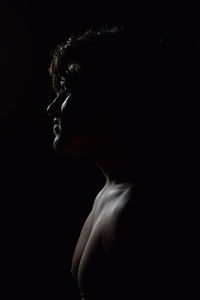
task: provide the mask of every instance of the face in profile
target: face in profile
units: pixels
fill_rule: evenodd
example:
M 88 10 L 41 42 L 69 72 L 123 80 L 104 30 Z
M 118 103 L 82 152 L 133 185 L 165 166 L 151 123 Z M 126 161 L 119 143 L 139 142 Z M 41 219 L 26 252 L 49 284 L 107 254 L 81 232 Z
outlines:
M 87 84 L 74 84 L 73 88 L 67 89 L 67 80 L 62 77 L 60 83 L 60 89 L 57 93 L 57 95 L 53 102 L 47 107 L 47 112 L 53 119 L 53 125 L 54 141 L 53 143 L 55 150 L 67 156 L 88 156 L 97 147 L 99 136 L 100 122 L 99 115 L 100 117 L 100 112 L 95 105 L 95 95 Z

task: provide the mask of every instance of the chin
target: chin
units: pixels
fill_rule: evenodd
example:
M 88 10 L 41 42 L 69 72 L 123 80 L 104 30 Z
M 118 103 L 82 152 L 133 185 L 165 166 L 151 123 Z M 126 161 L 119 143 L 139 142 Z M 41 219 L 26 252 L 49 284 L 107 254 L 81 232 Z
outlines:
M 66 140 L 64 141 L 63 142 L 61 138 L 56 137 L 54 140 L 53 145 L 54 150 L 58 153 L 63 155 L 64 156 L 70 158 L 79 157 L 83 157 L 84 155 L 84 151 L 82 151 L 80 145 L 76 142 L 75 141 L 70 143 L 66 143 Z
M 76 157 L 79 158 L 92 158 L 96 148 L 97 147 L 95 141 L 91 136 L 87 135 L 74 135 L 72 136 L 68 135 L 68 136 L 60 134 L 60 135 L 55 136 L 54 143 L 53 141 L 53 146 L 56 151 L 57 152 L 67 157 L 72 158 Z

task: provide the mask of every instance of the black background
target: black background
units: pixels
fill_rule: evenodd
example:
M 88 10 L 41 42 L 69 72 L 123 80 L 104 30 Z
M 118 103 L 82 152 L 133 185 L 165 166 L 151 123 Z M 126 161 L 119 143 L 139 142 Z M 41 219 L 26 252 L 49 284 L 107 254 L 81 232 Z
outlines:
M 1 259 L 3 274 L 3 284 L 8 298 L 11 293 L 27 299 L 34 297 L 41 297 L 46 298 L 52 296 L 58 299 L 78 299 L 78 294 L 71 278 L 70 267 L 72 254 L 82 225 L 89 211 L 95 196 L 104 183 L 104 179 L 99 170 L 91 163 L 81 160 L 69 160 L 58 155 L 52 150 L 52 125 L 46 113 L 46 107 L 51 101 L 53 96 L 50 92 L 50 79 L 48 73 L 48 68 L 50 61 L 50 52 L 57 44 L 65 40 L 70 33 L 84 30 L 89 26 L 96 26 L 125 23 L 147 28 L 162 37 L 169 37 L 181 49 L 187 52 L 188 63 L 191 67 L 191 77 L 194 76 L 194 83 L 198 83 L 199 77 L 199 23 L 198 16 L 187 8 L 151 7 L 133 7 L 120 4 L 111 5 L 95 2 L 91 5 L 84 3 L 64 1 L 41 2 L 31 1 L 8 1 L 1 4 L 0 19 L 0 34 L 1 38 L 0 57 L 1 98 L 0 119 L 0 128 L 1 144 L 0 148 L 1 166 L 1 248 L 3 252 Z M 191 97 L 191 102 L 199 99 L 197 90 Z

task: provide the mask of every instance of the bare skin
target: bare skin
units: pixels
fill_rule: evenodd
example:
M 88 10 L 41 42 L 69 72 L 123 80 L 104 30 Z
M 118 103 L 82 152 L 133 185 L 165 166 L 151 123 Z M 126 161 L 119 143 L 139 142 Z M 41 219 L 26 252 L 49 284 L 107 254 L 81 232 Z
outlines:
M 123 213 L 133 200 L 134 183 L 121 184 L 109 183 L 102 189 L 95 199 L 93 207 L 82 229 L 74 254 L 72 264 L 72 273 L 75 280 L 77 281 L 80 292 L 83 296 L 83 299 L 116 299 L 122 292 L 118 285 L 114 286 L 115 280 L 109 279 L 113 272 L 112 266 L 113 262 L 119 266 L 118 273 L 118 280 L 121 276 L 121 282 L 125 280 L 123 279 L 130 274 L 124 274 L 120 268 L 121 263 L 115 260 L 117 257 L 112 261 L 113 248 L 118 238 L 118 226 L 123 225 L 123 218 L 130 218 L 127 214 L 123 215 Z M 129 272 L 129 267 L 124 266 L 124 271 Z M 132 257 L 126 257 L 131 263 Z M 121 245 L 121 247 L 133 246 L 129 244 L 130 245 Z M 120 230 L 124 230 L 128 228 L 120 228 Z M 127 242 L 133 242 L 129 238 Z M 129 251 L 127 251 L 127 255 L 129 255 Z M 124 259 L 123 257 L 117 259 Z
M 144 236 L 148 223 L 142 200 L 147 201 L 148 197 L 138 194 L 138 182 L 140 185 L 138 170 L 141 165 L 140 151 L 136 151 L 137 142 L 134 138 L 134 131 L 131 131 L 131 139 L 124 121 L 126 117 L 113 107 L 115 114 L 106 107 L 95 109 L 93 97 L 91 101 L 91 107 L 89 96 L 85 93 L 72 94 L 59 93 L 56 98 L 47 109 L 47 113 L 54 119 L 54 148 L 68 157 L 75 156 L 82 157 L 94 161 L 101 170 L 105 177 L 106 183 L 95 199 L 93 207 L 83 226 L 74 254 L 72 262 L 72 273 L 83 299 L 88 300 L 108 300 L 121 300 L 144 299 L 145 295 L 150 295 L 147 282 L 148 274 L 151 267 L 147 267 L 148 256 L 146 251 L 148 241 Z
M 179 299 L 186 295 L 184 290 L 187 283 L 188 274 L 185 262 L 189 256 L 186 252 L 188 241 L 185 236 L 191 234 L 187 209 L 190 205 L 190 199 L 185 191 L 188 186 L 178 179 L 179 174 L 185 174 L 185 157 L 189 157 L 185 145 L 184 132 L 189 132 L 182 122 L 188 115 L 182 108 L 182 95 L 187 101 L 189 94 L 182 94 L 184 68 L 182 64 L 183 52 L 176 49 L 177 41 L 186 42 L 177 36 L 176 41 L 170 37 L 160 39 L 161 32 L 141 27 L 139 31 L 135 28 L 114 28 L 97 32 L 90 30 L 79 36 L 73 36 L 54 50 L 49 70 L 52 77 L 52 85 L 57 95 L 56 99 L 47 107 L 47 112 L 54 122 L 53 130 L 55 135 L 53 143 L 55 151 L 69 158 L 76 157 L 92 161 L 100 168 L 106 180 L 105 186 L 99 193 L 81 231 L 74 253 L 71 267 L 73 276 L 83 300 L 144 300 L 149 299 L 160 300 Z

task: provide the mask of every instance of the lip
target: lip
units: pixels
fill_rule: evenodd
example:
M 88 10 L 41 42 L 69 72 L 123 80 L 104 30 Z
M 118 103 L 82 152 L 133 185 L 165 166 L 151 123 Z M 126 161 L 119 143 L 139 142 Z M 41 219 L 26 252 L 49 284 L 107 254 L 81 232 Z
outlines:
M 56 124 L 53 126 L 53 130 L 54 134 L 59 134 L 60 132 L 60 128 L 58 124 Z
M 60 125 L 58 120 L 56 119 L 54 119 L 53 130 L 53 131 L 55 134 L 59 134 L 60 132 Z

